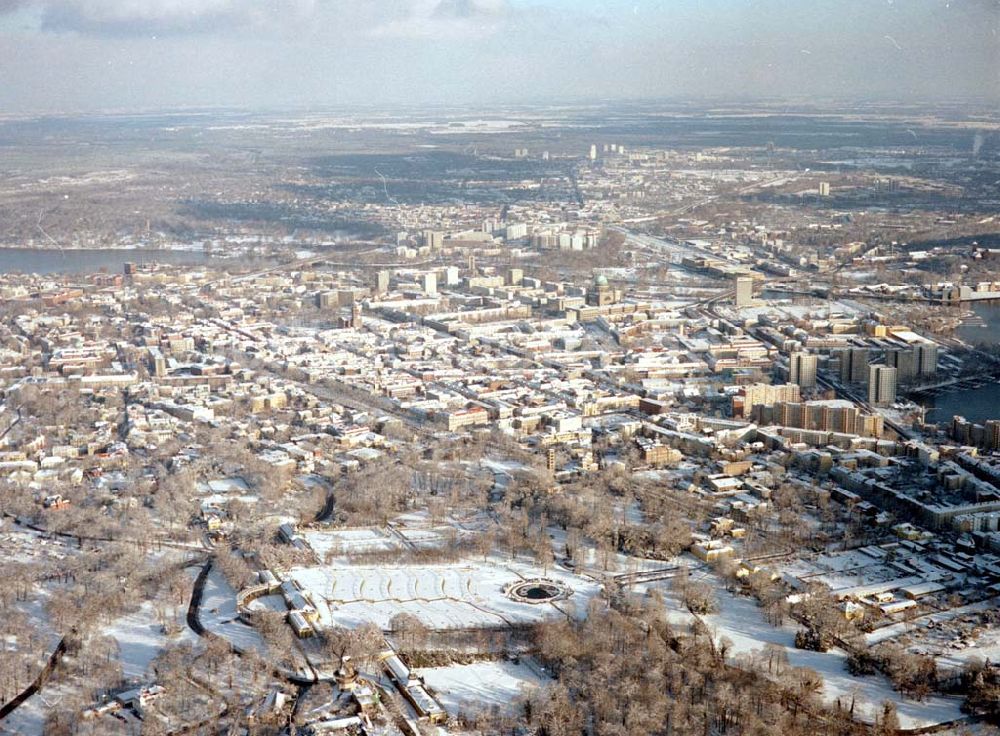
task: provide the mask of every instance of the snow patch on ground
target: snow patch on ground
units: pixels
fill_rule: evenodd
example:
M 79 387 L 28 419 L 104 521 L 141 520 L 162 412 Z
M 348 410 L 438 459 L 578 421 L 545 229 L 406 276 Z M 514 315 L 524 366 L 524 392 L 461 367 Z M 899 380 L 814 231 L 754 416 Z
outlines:
M 206 579 L 199 615 L 200 620 L 205 629 L 224 638 L 241 650 L 257 649 L 261 655 L 266 655 L 266 645 L 259 633 L 239 620 L 236 604 L 236 593 L 220 571 L 213 567 Z
M 504 661 L 492 661 L 469 664 L 420 669 L 418 673 L 436 694 L 439 700 L 452 717 L 461 714 L 470 715 L 482 710 L 496 707 L 503 712 L 513 714 L 518 711 L 517 700 L 523 695 L 545 684 L 547 679 L 537 671 L 523 663 Z

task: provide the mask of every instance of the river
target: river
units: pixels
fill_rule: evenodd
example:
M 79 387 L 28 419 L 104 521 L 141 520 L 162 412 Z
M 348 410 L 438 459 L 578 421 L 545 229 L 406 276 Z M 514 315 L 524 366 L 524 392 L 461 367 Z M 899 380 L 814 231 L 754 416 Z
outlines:
M 922 403 L 927 409 L 926 421 L 940 423 L 949 422 L 953 416 L 960 415 L 973 422 L 982 423 L 990 419 L 1000 419 L 1000 383 L 995 382 L 988 385 L 972 389 L 960 389 L 924 399 Z M 1000 343 L 1000 301 L 965 303 L 963 309 L 971 308 L 977 315 L 977 324 L 964 325 L 956 330 L 956 336 L 970 344 L 989 344 L 994 345 Z
M 86 250 L 32 249 L 0 248 L 0 273 L 25 273 L 48 274 L 94 273 L 102 271 L 121 273 L 126 262 L 145 263 L 155 262 L 167 264 L 202 264 L 211 258 L 202 251 L 163 250 L 90 249 Z
M 983 343 L 994 344 L 1000 343 L 1000 301 L 981 301 L 977 302 L 965 303 L 962 308 L 971 308 L 977 316 L 979 324 L 969 324 L 961 326 L 957 331 L 957 336 L 972 345 Z

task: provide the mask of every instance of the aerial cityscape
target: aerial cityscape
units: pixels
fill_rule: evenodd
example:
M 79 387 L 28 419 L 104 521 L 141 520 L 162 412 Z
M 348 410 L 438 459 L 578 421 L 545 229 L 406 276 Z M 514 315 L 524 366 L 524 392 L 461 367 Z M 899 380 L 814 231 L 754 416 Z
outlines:
M 81 54 L 114 55 L 160 33 L 165 59 L 189 42 L 209 47 L 265 32 L 265 45 L 293 47 L 292 29 L 323 23 L 335 3 L 289 3 L 290 11 L 220 0 L 211 14 L 189 3 L 0 2 L 0 39 L 109 95 L 89 107 L 44 72 L 26 67 L 0 101 L 0 419 L 0 734 L 509 735 L 514 736 L 1000 734 L 1000 68 L 960 82 L 915 70 L 925 86 L 890 98 L 876 85 L 851 98 L 784 94 L 748 71 L 747 93 L 657 95 L 624 82 L 623 95 L 605 94 L 598 69 L 580 62 L 601 93 L 530 101 L 506 94 L 485 102 L 457 83 L 440 99 L 383 101 L 375 71 L 356 71 L 358 85 L 371 84 L 372 103 L 267 104 L 227 97 L 207 68 L 189 106 L 145 90 L 135 67 L 92 71 Z M 368 44 L 442 42 L 473 28 L 487 39 L 550 17 L 515 2 L 408 2 L 370 28 Z M 630 34 L 667 21 L 651 3 L 624 8 Z M 969 18 L 992 19 L 994 61 L 1000 5 L 955 3 Z M 947 47 L 941 63 L 959 69 L 968 52 Z M 492 62 L 470 55 L 469 85 Z M 540 95 L 558 76 L 540 61 Z M 413 80 L 432 73 L 418 49 Z M 887 39 L 904 51 L 903 28 Z

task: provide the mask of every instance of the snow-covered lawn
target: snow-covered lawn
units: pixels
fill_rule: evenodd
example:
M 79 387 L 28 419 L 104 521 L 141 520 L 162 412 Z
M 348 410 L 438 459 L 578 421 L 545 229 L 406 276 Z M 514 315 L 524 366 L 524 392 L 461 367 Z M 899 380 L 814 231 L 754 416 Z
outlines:
M 471 715 L 481 710 L 496 707 L 507 713 L 515 713 L 518 707 L 517 698 L 546 683 L 545 679 L 525 664 L 506 661 L 491 661 L 470 664 L 420 669 L 418 673 L 436 694 L 439 700 L 452 717 L 460 714 Z
M 599 585 L 591 580 L 551 566 L 545 576 L 564 583 L 574 591 L 570 598 L 556 603 L 529 604 L 514 601 L 504 596 L 503 587 L 513 581 L 544 576 L 542 569 L 522 563 L 494 560 L 488 562 L 466 560 L 460 563 L 432 565 L 354 565 L 337 563 L 327 566 L 294 568 L 289 574 L 311 593 L 318 608 L 322 624 L 353 627 L 369 621 L 387 630 L 391 617 L 402 612 L 412 613 L 433 628 L 468 628 L 501 625 L 505 623 L 531 623 L 563 615 L 583 615 L 589 600 L 599 592 Z
M 411 545 L 418 548 L 430 548 L 442 546 L 450 533 L 458 534 L 459 530 L 455 527 L 443 526 L 421 529 L 397 528 L 397 532 Z
M 32 588 L 31 595 L 27 600 L 14 602 L 14 607 L 26 614 L 30 623 L 36 634 L 33 650 L 39 656 L 39 663 L 53 651 L 62 637 L 62 633 L 56 630 L 46 608 L 50 598 L 55 595 L 59 595 L 59 585 L 37 585 Z M 19 646 L 24 646 L 28 642 L 19 642 Z
M 401 540 L 378 528 L 363 528 L 359 529 L 323 530 L 307 530 L 302 533 L 310 547 L 314 550 L 320 560 L 325 560 L 330 553 L 336 556 L 348 555 L 366 552 L 398 549 L 402 547 Z
M 179 633 L 171 638 L 164 633 L 151 602 L 146 602 L 136 611 L 120 617 L 102 632 L 115 639 L 119 646 L 119 658 L 122 664 L 123 674 L 126 678 L 140 681 L 148 679 L 150 663 L 169 645 L 187 641 L 193 643 L 198 641 L 197 635 L 187 627 L 185 620 L 186 609 L 179 606 L 176 612 Z

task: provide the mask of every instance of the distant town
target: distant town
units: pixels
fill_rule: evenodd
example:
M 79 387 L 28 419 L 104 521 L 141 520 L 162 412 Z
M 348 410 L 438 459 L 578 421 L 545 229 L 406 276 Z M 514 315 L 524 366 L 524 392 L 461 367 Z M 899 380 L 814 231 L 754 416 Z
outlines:
M 1000 723 L 1000 157 L 995 110 L 880 106 L 828 109 L 632 104 L 382 116 L 207 113 L 109 117 L 100 129 L 68 117 L 37 128 L 0 120 L 0 138 L 12 145 L 0 189 L 0 732 L 20 734 L 661 734 L 992 734 Z

